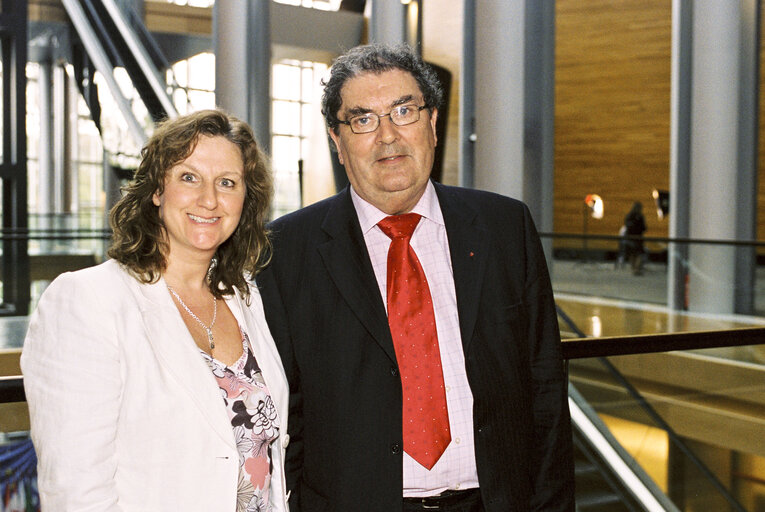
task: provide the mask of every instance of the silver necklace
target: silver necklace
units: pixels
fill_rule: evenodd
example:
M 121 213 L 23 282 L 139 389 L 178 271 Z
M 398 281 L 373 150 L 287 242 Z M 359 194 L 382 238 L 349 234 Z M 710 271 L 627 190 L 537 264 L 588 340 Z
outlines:
M 214 338 L 212 330 L 216 321 L 217 313 L 217 298 L 213 295 L 214 312 L 212 320 L 209 327 L 201 321 L 199 317 L 190 310 L 190 309 L 172 287 L 167 285 L 168 289 L 177 300 L 187 313 L 201 325 L 205 331 L 208 337 L 209 346 L 211 351 L 215 348 Z

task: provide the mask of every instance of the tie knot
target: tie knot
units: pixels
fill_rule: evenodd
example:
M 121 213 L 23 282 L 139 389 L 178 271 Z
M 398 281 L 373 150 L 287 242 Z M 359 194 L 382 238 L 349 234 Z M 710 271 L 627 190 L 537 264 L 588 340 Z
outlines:
M 383 232 L 390 238 L 410 238 L 421 217 L 419 214 L 413 213 L 406 214 L 389 216 L 380 221 L 378 225 Z

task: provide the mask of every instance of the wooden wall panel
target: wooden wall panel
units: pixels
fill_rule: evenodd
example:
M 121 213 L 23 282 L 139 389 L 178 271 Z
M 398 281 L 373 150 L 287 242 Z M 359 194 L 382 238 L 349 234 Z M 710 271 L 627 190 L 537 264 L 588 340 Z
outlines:
M 654 188 L 669 189 L 670 74 L 671 60 L 671 1 L 665 0 L 556 0 L 556 60 L 554 226 L 556 232 L 581 233 L 583 229 L 584 198 L 587 193 L 598 193 L 604 200 L 605 214 L 602 220 L 588 219 L 588 234 L 616 234 L 633 202 L 638 200 L 643 203 L 648 229 L 646 236 L 667 236 L 669 220 L 657 218 L 651 193 Z M 558 245 L 578 245 L 582 243 L 561 241 Z

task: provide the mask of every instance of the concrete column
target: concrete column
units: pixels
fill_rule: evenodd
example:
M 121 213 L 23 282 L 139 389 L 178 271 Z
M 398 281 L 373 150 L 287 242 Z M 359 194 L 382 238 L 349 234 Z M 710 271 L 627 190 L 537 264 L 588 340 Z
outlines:
M 399 0 L 372 0 L 371 9 L 371 15 L 369 23 L 369 41 L 377 43 L 389 43 L 393 44 L 407 42 L 406 11 L 406 7 Z
M 687 238 L 689 234 L 690 182 L 691 102 L 692 69 L 693 0 L 673 0 L 672 9 L 672 38 L 670 160 L 670 199 L 669 236 L 673 238 Z M 679 311 L 686 308 L 686 279 L 688 275 L 688 259 L 689 249 L 688 244 L 670 243 L 668 254 L 667 306 Z
M 39 126 L 40 137 L 38 143 L 38 186 L 37 209 L 41 223 L 47 219 L 46 215 L 54 212 L 54 182 L 53 155 L 52 151 L 54 138 L 53 127 L 53 66 L 49 46 L 48 51 L 44 52 L 40 49 L 41 58 L 38 62 L 39 69 L 38 84 Z M 42 223 L 40 227 L 48 227 Z
M 66 89 L 67 93 L 66 128 L 68 135 L 67 139 L 68 147 L 67 151 L 68 157 L 68 169 L 66 182 L 68 190 L 66 211 L 73 213 L 77 213 L 79 209 L 79 167 L 73 163 L 79 159 L 78 140 L 79 125 L 78 112 L 78 103 L 80 95 L 75 77 L 73 72 L 66 72 Z
M 716 0 L 697 0 L 693 5 L 693 43 L 691 101 L 690 186 L 690 214 L 689 231 L 692 238 L 727 240 L 755 239 L 756 188 L 756 116 L 757 94 L 757 26 L 755 0 L 742 0 L 738 2 L 720 2 Z M 751 250 L 719 245 L 695 244 L 689 250 L 689 310 L 720 313 L 748 312 L 741 307 L 751 308 L 752 280 L 738 277 L 753 274 L 753 255 Z
M 69 133 L 67 125 L 68 119 L 68 96 L 67 92 L 68 81 L 63 63 L 56 63 L 53 68 L 53 149 L 53 212 L 58 213 L 64 213 L 67 209 L 67 190 L 66 186 L 70 160 L 68 151 L 69 147 L 68 143 Z
M 215 55 L 216 103 L 225 110 L 250 124 L 261 147 L 265 152 L 270 153 L 271 137 L 271 95 L 270 91 L 271 63 L 270 0 L 228 0 L 215 3 L 213 13 L 213 35 Z
M 737 202 L 735 227 L 737 240 L 757 240 L 758 147 L 759 125 L 759 65 L 760 33 L 760 2 L 756 0 L 741 0 L 740 30 L 741 30 L 739 90 L 740 91 L 738 153 L 739 161 L 738 165 Z M 734 311 L 741 314 L 755 314 L 756 249 L 752 247 L 736 247 Z
M 421 49 L 422 45 L 422 40 L 423 0 L 411 0 L 409 4 L 405 6 L 406 42 L 412 47 Z
M 459 84 L 460 89 L 459 130 L 459 184 L 464 187 L 473 188 L 475 182 L 474 175 L 475 143 L 476 139 L 475 128 L 475 57 L 476 53 L 475 36 L 475 0 L 463 0 L 463 44 Z
M 523 200 L 528 204 L 540 231 L 552 231 L 554 102 L 554 0 L 487 0 L 473 3 L 475 17 L 475 77 L 481 77 L 474 82 L 475 106 L 475 135 L 473 182 L 476 188 L 494 191 Z

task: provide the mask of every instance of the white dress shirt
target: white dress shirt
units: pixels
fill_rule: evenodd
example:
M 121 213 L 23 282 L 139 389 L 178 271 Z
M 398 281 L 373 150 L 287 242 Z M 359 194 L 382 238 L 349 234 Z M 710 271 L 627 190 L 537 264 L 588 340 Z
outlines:
M 450 426 L 452 440 L 443 454 L 430 471 L 405 453 L 403 460 L 403 497 L 421 497 L 435 495 L 449 489 L 460 490 L 478 486 L 474 446 L 472 409 L 473 399 L 466 375 L 463 347 L 460 331 L 455 288 L 446 229 L 434 186 L 429 182 L 425 192 L 411 212 L 422 216 L 412 236 L 410 243 L 421 263 L 432 295 L 439 347 L 441 356 Z M 387 255 L 391 240 L 376 224 L 388 215 L 364 200 L 351 188 L 351 195 L 382 297 L 387 309 Z

